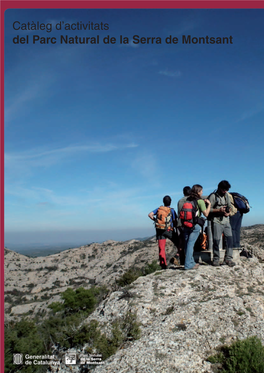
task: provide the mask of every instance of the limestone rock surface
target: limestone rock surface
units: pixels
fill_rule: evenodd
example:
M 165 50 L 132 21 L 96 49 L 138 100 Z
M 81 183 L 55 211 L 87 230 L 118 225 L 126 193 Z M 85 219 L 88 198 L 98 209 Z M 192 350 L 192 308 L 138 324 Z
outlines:
M 197 270 L 184 271 L 181 266 L 173 266 L 165 272 L 161 270 L 149 275 L 141 277 L 125 288 L 115 288 L 115 279 L 119 277 L 130 267 L 144 265 L 157 258 L 157 244 L 154 238 L 145 242 L 131 241 L 124 243 L 110 241 L 69 250 L 44 258 L 27 258 L 6 249 L 6 318 L 20 318 L 24 312 L 33 315 L 46 308 L 49 303 L 59 299 L 59 293 L 69 287 L 89 286 L 104 284 L 111 287 L 109 295 L 83 323 L 87 323 L 92 320 L 97 320 L 102 331 L 106 334 L 111 332 L 111 324 L 116 320 L 123 317 L 127 312 L 136 313 L 141 326 L 141 336 L 138 340 L 126 342 L 116 353 L 94 369 L 94 373 L 137 373 L 141 372 L 164 373 L 178 372 L 183 373 L 213 373 L 213 366 L 207 360 L 208 356 L 214 354 L 218 347 L 249 336 L 258 336 L 264 344 L 264 230 L 262 225 L 244 228 L 242 232 L 242 247 L 254 254 L 251 259 L 242 258 L 235 267 L 221 266 L 216 268 L 202 262 Z M 64 354 L 68 352 L 79 354 L 85 352 L 87 345 L 69 350 L 54 352 L 60 363 L 56 368 L 50 367 L 48 371 L 63 373 L 74 372 L 78 373 L 89 372 L 88 367 L 65 364 Z M 168 255 L 173 254 L 173 245 L 168 245 Z

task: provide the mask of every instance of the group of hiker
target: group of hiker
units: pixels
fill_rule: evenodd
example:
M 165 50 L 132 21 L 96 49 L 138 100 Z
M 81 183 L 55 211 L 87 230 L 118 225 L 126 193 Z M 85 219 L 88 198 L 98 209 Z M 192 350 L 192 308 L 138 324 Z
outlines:
M 167 238 L 171 240 L 176 247 L 177 251 L 176 255 L 171 259 L 171 263 L 175 264 L 179 262 L 183 265 L 185 270 L 190 270 L 199 268 L 199 264 L 194 261 L 194 247 L 197 242 L 199 237 L 207 237 L 212 243 L 213 259 L 212 266 L 220 266 L 220 247 L 222 244 L 225 249 L 225 254 L 224 259 L 221 265 L 235 266 L 237 264 L 233 260 L 233 248 L 240 249 L 240 233 L 243 214 L 249 212 L 250 208 L 248 201 L 245 197 L 238 193 L 228 193 L 231 186 L 227 180 L 223 180 L 218 184 L 218 188 L 206 198 L 203 197 L 203 187 L 196 183 L 192 188 L 188 186 L 183 188 L 183 192 L 184 196 L 177 202 L 177 213 L 171 206 L 171 197 L 167 195 L 163 198 L 163 205 L 157 208 L 148 214 L 149 218 L 155 222 L 156 233 L 159 249 L 159 258 L 161 269 L 167 269 L 167 264 L 165 248 Z M 207 217 L 206 236 L 202 231 Z

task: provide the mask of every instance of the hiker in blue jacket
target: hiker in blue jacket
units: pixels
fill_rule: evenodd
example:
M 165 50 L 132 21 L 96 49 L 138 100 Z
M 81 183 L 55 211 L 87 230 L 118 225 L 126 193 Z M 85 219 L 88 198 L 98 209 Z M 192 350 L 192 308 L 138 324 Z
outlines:
M 177 215 L 174 209 L 170 208 L 171 202 L 171 197 L 167 195 L 163 199 L 164 206 L 157 208 L 148 214 L 148 216 L 151 220 L 155 221 L 156 233 L 156 237 L 158 241 L 159 251 L 159 257 L 160 265 L 162 269 L 167 269 L 167 265 L 165 249 L 166 243 L 166 238 L 169 238 L 173 242 L 176 247 L 177 245 L 177 237 L 174 231 L 174 226 L 176 226 Z

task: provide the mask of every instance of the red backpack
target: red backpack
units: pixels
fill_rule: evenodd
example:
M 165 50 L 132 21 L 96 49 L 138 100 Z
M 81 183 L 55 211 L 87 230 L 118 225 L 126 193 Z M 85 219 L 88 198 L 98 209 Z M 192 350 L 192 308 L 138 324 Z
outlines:
M 179 215 L 180 220 L 181 218 L 182 226 L 184 226 L 192 229 L 197 222 L 198 208 L 197 200 L 188 201 L 188 199 L 183 205 Z

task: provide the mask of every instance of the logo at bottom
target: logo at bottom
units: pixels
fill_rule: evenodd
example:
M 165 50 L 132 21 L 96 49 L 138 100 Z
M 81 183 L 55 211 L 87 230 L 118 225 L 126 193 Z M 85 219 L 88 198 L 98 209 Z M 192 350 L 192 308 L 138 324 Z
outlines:
M 13 364 L 14 364 L 18 365 L 23 364 L 23 354 L 13 354 Z
M 72 364 L 70 365 L 76 364 L 76 353 L 67 353 L 69 354 L 65 354 L 65 364 Z

